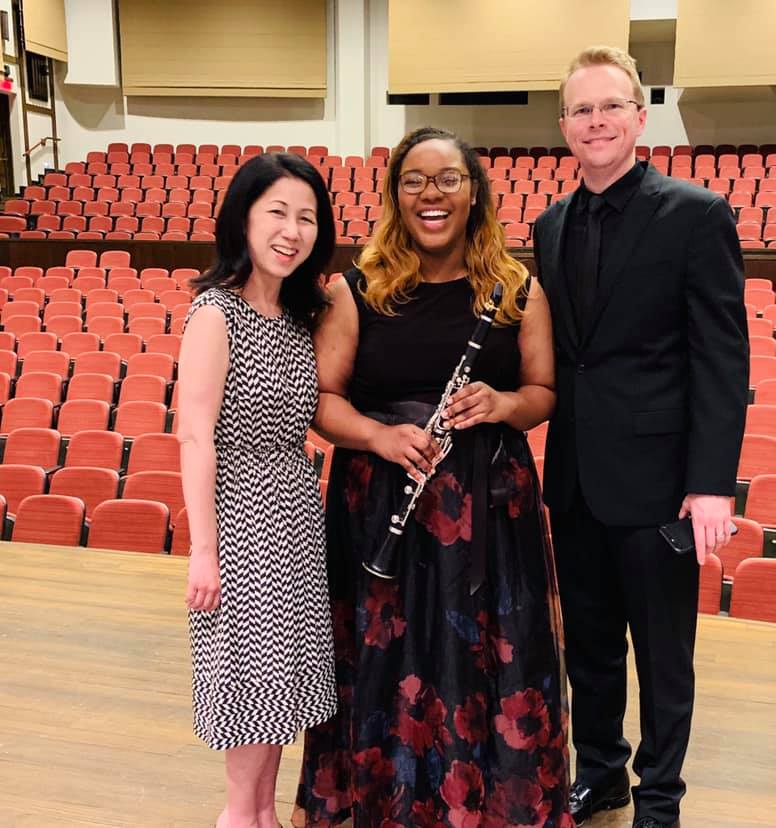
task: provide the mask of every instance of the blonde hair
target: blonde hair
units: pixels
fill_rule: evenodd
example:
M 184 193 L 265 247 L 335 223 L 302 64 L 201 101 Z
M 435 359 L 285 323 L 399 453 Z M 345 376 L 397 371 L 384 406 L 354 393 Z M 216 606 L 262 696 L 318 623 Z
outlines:
M 627 74 L 631 81 L 633 92 L 633 98 L 641 108 L 645 103 L 644 92 L 637 71 L 635 59 L 622 49 L 608 46 L 591 46 L 579 53 L 571 62 L 561 83 L 559 93 L 561 115 L 565 106 L 564 96 L 566 84 L 572 75 L 580 69 L 595 66 L 612 66 L 620 69 Z
M 497 281 L 503 285 L 503 298 L 495 319 L 497 324 L 514 324 L 523 317 L 517 302 L 529 276 L 526 267 L 510 256 L 506 249 L 504 230 L 496 218 L 487 176 L 475 153 L 452 132 L 424 126 L 406 135 L 392 153 L 384 183 L 382 216 L 373 236 L 363 249 L 356 263 L 366 279 L 366 288 L 361 291 L 365 302 L 377 312 L 389 316 L 396 315 L 396 305 L 410 301 L 412 292 L 421 281 L 419 256 L 414 248 L 412 239 L 401 218 L 398 206 L 398 179 L 404 159 L 411 149 L 424 141 L 436 139 L 450 141 L 461 152 L 476 195 L 467 223 L 464 256 L 466 270 L 474 293 L 473 311 L 477 314 L 482 313 Z

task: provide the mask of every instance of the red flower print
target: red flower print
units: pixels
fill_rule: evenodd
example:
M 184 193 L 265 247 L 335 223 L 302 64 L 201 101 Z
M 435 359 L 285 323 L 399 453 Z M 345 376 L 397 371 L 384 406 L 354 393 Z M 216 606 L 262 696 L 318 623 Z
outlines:
M 401 696 L 407 701 L 409 705 L 414 705 L 422 687 L 422 682 L 416 675 L 410 674 L 398 684 Z
M 541 787 L 525 778 L 515 777 L 503 784 L 497 783 L 487 802 L 482 824 L 482 828 L 540 828 L 545 825 L 553 804 L 544 798 L 544 793 Z
M 433 746 L 442 754 L 445 745 L 452 744 L 452 738 L 445 724 L 447 709 L 432 686 L 423 687 L 419 679 L 415 675 L 410 675 L 400 683 L 399 707 L 396 726 L 392 728 L 391 733 L 397 736 L 403 744 L 411 747 L 417 756 L 421 756 Z
M 364 636 L 364 640 L 367 646 L 377 646 L 385 650 L 392 640 L 400 637 L 404 634 L 406 627 L 406 621 L 400 613 L 400 601 L 398 595 L 398 585 L 381 579 L 372 578 L 369 588 L 369 596 L 364 602 L 368 620 Z
M 527 466 L 520 466 L 514 458 L 509 458 L 509 467 L 504 470 L 509 492 L 508 511 L 511 518 L 515 518 L 524 512 L 532 508 L 534 504 L 534 490 L 531 472 Z
M 454 722 L 457 734 L 462 739 L 473 745 L 478 742 L 483 742 L 487 740 L 488 736 L 486 701 L 484 694 L 478 692 L 466 698 L 464 705 L 458 705 L 454 713 Z
M 451 545 L 459 539 L 471 541 L 471 494 L 465 494 L 460 484 L 450 472 L 444 472 L 434 477 L 418 499 L 416 510 L 416 519 L 420 523 L 445 546 Z
M 473 763 L 465 763 L 458 760 L 454 760 L 440 788 L 440 794 L 448 806 L 448 819 L 453 828 L 480 828 L 481 810 L 484 792 L 483 778 L 480 769 Z
M 355 771 L 356 781 L 354 788 L 354 799 L 362 805 L 372 800 L 390 804 L 390 800 L 385 795 L 385 791 L 391 789 L 394 781 L 394 767 L 392 761 L 383 757 L 380 748 L 374 747 L 353 754 L 352 760 Z
M 349 775 L 345 767 L 345 756 L 342 750 L 335 753 L 322 754 L 319 759 L 312 790 L 315 796 L 325 801 L 324 812 L 330 814 L 335 814 L 344 808 L 350 807 L 350 796 Z
M 549 714 L 542 694 L 536 689 L 528 688 L 501 700 L 502 714 L 497 714 L 494 720 L 496 729 L 511 748 L 533 752 L 538 747 L 546 746 L 549 740 Z
M 425 803 L 418 800 L 413 802 L 410 814 L 410 825 L 414 828 L 445 828 L 440 811 L 436 806 L 434 800 L 430 798 Z
M 561 818 L 558 828 L 576 828 L 576 824 L 574 820 L 569 813 L 564 813 Z
M 491 673 L 496 672 L 500 664 L 510 664 L 513 659 L 513 646 L 503 634 L 499 624 L 490 622 L 487 612 L 481 611 L 476 618 L 479 629 L 480 641 L 472 646 L 472 651 L 475 655 L 475 663 L 478 669 Z
M 345 490 L 345 496 L 348 509 L 351 512 L 359 511 L 363 508 L 372 474 L 373 466 L 367 454 L 357 454 L 350 461 L 347 468 Z
M 568 752 L 564 732 L 559 732 L 550 742 L 547 747 L 541 754 L 541 760 L 537 770 L 537 777 L 543 788 L 550 790 L 556 787 L 566 777 L 568 765 Z

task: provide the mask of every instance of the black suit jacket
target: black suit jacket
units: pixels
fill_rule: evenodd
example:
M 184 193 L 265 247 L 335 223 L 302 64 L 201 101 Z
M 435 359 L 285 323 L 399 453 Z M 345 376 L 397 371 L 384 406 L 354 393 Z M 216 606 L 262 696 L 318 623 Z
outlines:
M 597 520 L 612 526 L 648 526 L 674 520 L 685 493 L 733 495 L 748 395 L 748 344 L 743 293 L 743 265 L 732 212 L 724 199 L 702 188 L 662 176 L 649 165 L 638 190 L 625 207 L 623 232 L 609 242 L 614 247 L 601 274 L 589 331 L 582 339 L 577 334 L 563 261 L 564 233 L 569 218 L 571 198 L 555 203 L 536 220 L 533 249 L 539 276 L 552 309 L 556 354 L 557 407 L 549 428 L 544 467 L 544 495 L 549 508 L 562 511 L 569 507 L 578 481 L 586 501 Z

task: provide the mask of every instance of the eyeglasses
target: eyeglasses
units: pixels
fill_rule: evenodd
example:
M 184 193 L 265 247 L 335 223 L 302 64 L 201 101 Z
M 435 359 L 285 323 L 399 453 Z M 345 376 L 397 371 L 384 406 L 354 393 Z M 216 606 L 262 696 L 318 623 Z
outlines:
M 445 194 L 457 193 L 461 188 L 464 179 L 471 177 L 455 169 L 446 169 L 432 176 L 428 176 L 416 171 L 407 172 L 399 177 L 399 184 L 404 192 L 411 195 L 418 195 L 426 189 L 428 182 L 432 181 L 439 192 Z
M 643 105 L 634 100 L 617 98 L 612 98 L 597 105 L 588 103 L 575 104 L 573 107 L 563 107 L 562 114 L 576 120 L 584 120 L 592 117 L 596 108 L 602 116 L 613 119 L 623 117 L 627 114 L 629 104 L 635 105 L 637 109 L 641 109 Z

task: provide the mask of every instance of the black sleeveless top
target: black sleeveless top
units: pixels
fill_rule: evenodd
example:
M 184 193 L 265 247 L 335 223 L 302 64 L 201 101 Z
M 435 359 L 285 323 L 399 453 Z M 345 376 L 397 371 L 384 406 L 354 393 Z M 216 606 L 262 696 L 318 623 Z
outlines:
M 359 290 L 359 285 L 365 286 L 363 274 L 355 267 L 344 274 L 356 302 L 359 316 L 359 342 L 350 385 L 350 400 L 356 409 L 363 412 L 385 410 L 386 404 L 412 400 L 436 405 L 463 353 L 477 321 L 473 308 L 473 292 L 467 278 L 441 283 L 420 283 L 407 303 L 396 305 L 397 316 L 389 316 L 378 313 L 366 304 Z M 519 323 L 506 326 L 492 326 L 473 373 L 472 381 L 480 380 L 501 391 L 513 391 L 519 387 L 520 356 L 517 342 Z

